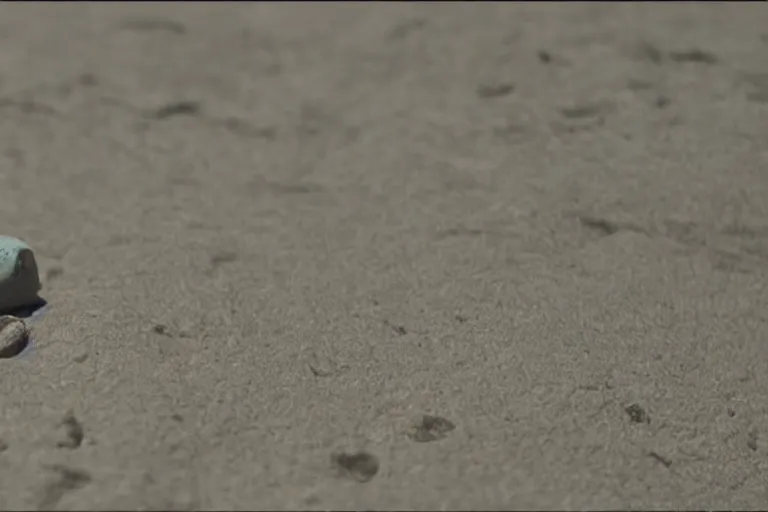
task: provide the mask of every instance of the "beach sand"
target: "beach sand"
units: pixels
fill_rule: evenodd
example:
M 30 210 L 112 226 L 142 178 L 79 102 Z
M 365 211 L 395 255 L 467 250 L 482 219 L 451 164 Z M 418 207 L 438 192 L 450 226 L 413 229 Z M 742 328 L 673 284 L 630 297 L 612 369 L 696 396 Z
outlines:
M 122 4 L 3 4 L 0 13 L 0 233 L 21 237 L 35 249 L 48 307 L 32 322 L 33 342 L 20 356 L 0 360 L 0 509 L 221 509 L 765 509 L 768 492 L 768 9 L 755 4 L 356 3 L 347 5 L 254 3 Z

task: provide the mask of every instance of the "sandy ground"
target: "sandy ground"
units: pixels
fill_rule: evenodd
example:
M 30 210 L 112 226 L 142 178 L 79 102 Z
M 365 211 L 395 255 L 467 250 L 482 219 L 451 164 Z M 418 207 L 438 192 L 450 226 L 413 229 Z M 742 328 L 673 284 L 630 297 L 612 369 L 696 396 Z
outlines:
M 442 4 L 5 4 L 0 7 L 0 232 L 24 238 L 36 251 L 49 308 L 34 324 L 34 342 L 23 354 L 0 362 L 0 509 L 261 509 L 764 508 L 768 498 L 768 8 L 755 4 L 476 4 Z

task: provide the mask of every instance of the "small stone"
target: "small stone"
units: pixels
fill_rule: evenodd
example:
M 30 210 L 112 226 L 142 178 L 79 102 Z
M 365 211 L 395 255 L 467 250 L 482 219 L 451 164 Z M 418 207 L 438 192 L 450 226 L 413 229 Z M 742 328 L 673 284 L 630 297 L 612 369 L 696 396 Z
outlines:
M 0 313 L 7 313 L 17 309 L 35 305 L 40 303 L 42 299 L 38 296 L 41 286 L 36 260 L 32 249 L 24 242 L 14 237 L 0 235 Z
M 9 315 L 0 316 L 0 358 L 9 358 L 14 357 L 23 351 L 28 344 L 29 332 L 25 322 L 22 319 Z

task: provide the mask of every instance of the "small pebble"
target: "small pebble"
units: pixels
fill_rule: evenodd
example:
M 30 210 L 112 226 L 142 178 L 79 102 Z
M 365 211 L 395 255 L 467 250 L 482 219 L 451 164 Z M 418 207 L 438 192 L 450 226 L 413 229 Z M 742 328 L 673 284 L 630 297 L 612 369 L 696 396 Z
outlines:
M 9 313 L 21 308 L 30 307 L 41 302 L 38 292 L 41 290 L 41 286 L 34 252 L 26 243 L 19 239 L 11 236 L 0 235 L 0 313 Z
M 16 356 L 23 351 L 28 342 L 29 336 L 29 332 L 25 322 L 20 318 L 9 315 L 0 316 L 0 358 L 8 358 Z

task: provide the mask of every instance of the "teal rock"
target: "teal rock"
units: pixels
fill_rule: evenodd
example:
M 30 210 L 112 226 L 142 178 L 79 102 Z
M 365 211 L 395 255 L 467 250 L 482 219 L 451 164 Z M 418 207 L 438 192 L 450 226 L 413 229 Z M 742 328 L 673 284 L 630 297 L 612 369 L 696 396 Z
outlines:
M 38 294 L 41 288 L 37 265 L 33 251 L 26 243 L 14 237 L 0 235 L 0 314 L 40 303 L 41 299 Z

